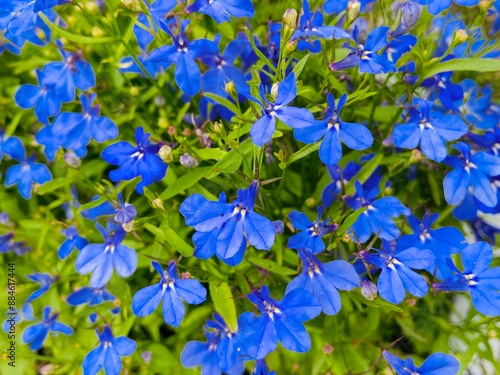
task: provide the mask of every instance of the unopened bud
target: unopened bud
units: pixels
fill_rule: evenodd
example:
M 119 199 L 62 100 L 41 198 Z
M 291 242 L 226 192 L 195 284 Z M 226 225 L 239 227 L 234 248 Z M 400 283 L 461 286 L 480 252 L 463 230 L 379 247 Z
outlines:
M 215 121 L 213 125 L 214 132 L 217 134 L 223 134 L 224 130 L 225 130 L 224 125 L 217 121 Z
M 127 223 L 122 224 L 122 227 L 125 232 L 129 233 L 133 231 L 134 229 L 134 227 L 135 221 L 133 220 Z
M 191 273 L 189 272 L 184 272 L 182 273 L 181 274 L 181 279 L 189 279 L 191 277 Z
M 454 42 L 458 44 L 467 41 L 468 37 L 467 31 L 463 29 L 458 29 L 460 30 L 455 31 L 454 36 Z
M 230 81 L 225 84 L 225 90 L 230 96 L 234 96 L 237 95 L 237 94 L 234 82 L 232 81 Z
M 96 37 L 100 37 L 104 36 L 104 31 L 100 28 L 96 26 L 92 28 L 91 32 L 92 36 Z
M 361 292 L 364 297 L 369 301 L 370 301 L 374 300 L 377 296 L 378 290 L 377 291 L 377 286 L 371 281 L 366 280 L 362 280 L 361 283 Z
M 164 97 L 160 95 L 156 95 L 154 99 L 154 104 L 158 107 L 164 106 L 166 102 Z
M 289 54 L 293 52 L 297 49 L 298 39 L 288 40 L 285 46 L 285 51 Z
M 199 162 L 188 153 L 186 153 L 180 157 L 180 162 L 184 167 L 189 168 L 193 168 L 198 166 Z
M 168 123 L 167 119 L 163 118 L 159 118 L 158 121 L 158 127 L 162 129 L 164 129 L 168 128 Z
M 283 16 L 282 20 L 283 24 L 283 40 L 288 41 L 292 35 L 293 35 L 296 29 L 297 21 L 297 17 L 298 15 L 296 10 L 294 9 L 287 9 Z
M 141 353 L 141 357 L 146 364 L 149 365 L 152 360 L 153 356 L 153 352 L 148 350 L 145 351 Z
M 279 83 L 276 83 L 272 85 L 271 90 L 271 95 L 274 101 L 275 100 L 276 100 L 278 93 L 279 87 Z
M 162 199 L 158 197 L 159 198 L 154 199 L 151 203 L 153 207 L 154 208 L 159 209 L 163 211 L 165 210 L 164 206 L 163 201 Z
M 279 220 L 275 220 L 277 221 L 273 221 L 273 224 L 276 236 L 277 235 L 282 234 L 284 231 L 284 225 L 283 221 Z
M 347 16 L 348 18 L 351 22 L 357 18 L 360 12 L 361 5 L 358 1 L 354 0 L 355 1 L 349 1 L 348 4 Z
M 70 151 L 65 154 L 64 155 L 64 159 L 67 165 L 72 168 L 79 168 L 81 164 L 81 161 L 79 157 L 72 151 Z
M 135 96 L 139 95 L 139 88 L 137 86 L 134 86 L 130 87 L 130 94 L 131 96 Z
M 481 0 L 478 5 L 479 5 L 479 7 L 487 11 L 490 10 L 493 4 L 493 1 L 491 0 Z
M 173 151 L 171 147 L 167 145 L 163 145 L 160 149 L 158 153 L 158 155 L 164 162 L 169 163 L 173 161 L 174 160 L 173 155 Z
M 410 154 L 409 163 L 413 164 L 414 163 L 419 163 L 422 158 L 422 153 L 421 151 L 417 149 L 413 149 Z
M 312 208 L 317 206 L 317 200 L 315 198 L 311 197 L 307 199 L 306 198 L 305 205 L 308 207 Z

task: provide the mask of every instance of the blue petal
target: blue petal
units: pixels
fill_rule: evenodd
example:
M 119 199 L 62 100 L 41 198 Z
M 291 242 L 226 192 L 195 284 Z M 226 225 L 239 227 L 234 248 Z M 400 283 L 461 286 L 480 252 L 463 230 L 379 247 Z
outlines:
M 411 294 L 417 297 L 423 297 L 428 291 L 429 287 L 425 280 L 422 276 L 411 270 L 403 264 L 399 264 L 395 267 L 397 267 L 398 274 L 403 284 L 405 289 Z
M 312 114 L 308 109 L 286 106 L 275 109 L 274 113 L 277 118 L 287 125 L 294 129 L 308 127 L 315 122 L 314 116 Z
M 293 72 L 287 76 L 284 80 L 279 83 L 278 88 L 278 92 L 275 104 L 281 106 L 285 106 L 291 102 L 296 96 L 296 80 L 295 75 Z
M 246 243 L 246 239 L 243 234 L 244 230 L 243 223 L 241 220 L 238 220 L 234 217 L 227 221 L 217 238 L 217 244 L 216 253 L 219 258 L 231 258 L 238 252 L 242 245 L 242 243 Z
M 254 144 L 260 147 L 270 141 L 273 134 L 274 134 L 276 126 L 276 119 L 272 116 L 264 114 L 261 118 L 256 121 L 251 128 L 250 133 L 252 140 Z
M 105 351 L 104 368 L 106 375 L 118 375 L 121 373 L 122 367 L 122 363 L 120 358 L 117 353 L 112 346 L 108 347 Z
M 190 222 L 197 231 L 206 232 L 210 231 L 228 221 L 232 214 L 233 209 L 232 205 L 224 203 L 208 201 L 203 203 L 194 215 Z
M 420 141 L 421 131 L 419 125 L 416 123 L 411 122 L 404 124 L 398 125 L 394 128 L 393 133 L 393 137 L 395 146 L 399 148 L 405 148 L 412 149 L 416 148 Z
M 439 162 L 445 159 L 447 153 L 445 145 L 441 138 L 434 129 L 435 128 L 425 127 L 422 132 L 421 136 L 420 145 L 422 151 L 426 157 L 432 160 Z
M 486 287 L 479 285 L 477 285 L 469 289 L 470 291 L 472 302 L 477 311 L 485 315 L 490 316 L 500 316 L 500 293 L 492 293 L 492 290 Z
M 285 348 L 291 351 L 298 352 L 306 352 L 310 349 L 311 345 L 311 340 L 304 326 L 300 323 L 292 319 L 284 318 L 277 318 L 275 321 L 275 327 L 277 335 L 280 341 Z
M 317 297 L 320 302 L 322 307 L 322 311 L 327 315 L 333 315 L 340 311 L 341 307 L 341 302 L 340 295 L 337 290 L 331 282 L 327 278 L 320 274 L 317 274 L 313 279 L 313 294 Z
M 113 347 L 116 351 L 118 355 L 123 356 L 128 356 L 132 354 L 135 350 L 137 346 L 137 345 L 135 341 L 129 338 L 124 336 L 116 337 L 113 341 Z
M 435 261 L 435 257 L 432 251 L 425 249 L 420 249 L 413 247 L 400 252 L 395 255 L 396 259 L 401 262 L 406 266 L 413 269 L 426 269 L 432 265 Z
M 470 184 L 470 177 L 469 173 L 465 169 L 457 168 L 452 171 L 446 175 L 443 182 L 444 188 L 445 198 L 448 204 L 457 204 L 461 202 L 465 197 L 468 188 Z
M 116 246 L 112 256 L 114 266 L 118 275 L 123 277 L 127 277 L 133 274 L 136 269 L 137 265 L 138 258 L 137 253 L 133 250 L 127 247 L 123 246 Z
M 482 172 L 487 175 L 492 176 L 496 176 L 500 175 L 500 157 L 496 156 L 483 152 L 478 152 L 473 155 L 471 159 L 472 163 L 476 165 L 480 170 Z
M 132 310 L 136 316 L 142 317 L 149 315 L 156 310 L 159 305 L 165 291 L 161 284 L 149 286 L 138 291 L 134 296 L 132 302 Z
M 306 321 L 312 319 L 321 313 L 321 304 L 315 296 L 309 292 L 303 289 L 294 289 L 285 295 L 278 305 L 282 308 L 287 318 L 291 318 L 300 322 Z
M 247 212 L 243 221 L 245 232 L 249 242 L 256 248 L 260 250 L 269 250 L 274 243 L 275 239 L 275 232 L 273 223 L 265 217 L 252 211 L 247 211 Z
M 63 323 L 59 322 L 53 322 L 51 326 L 51 330 L 54 331 L 59 332 L 64 334 L 69 335 L 73 334 L 73 329 L 67 325 Z
M 292 212 L 288 214 L 288 216 L 291 221 L 294 228 L 300 230 L 304 230 L 308 229 L 313 226 L 313 224 L 310 220 L 305 213 L 300 212 L 296 211 L 292 211 Z
M 195 279 L 180 279 L 176 281 L 176 290 L 179 297 L 189 304 L 199 304 L 206 300 L 207 291 L 199 281 Z
M 442 353 L 434 353 L 425 360 L 423 364 L 419 368 L 419 372 L 420 372 L 426 375 L 455 375 L 458 373 L 460 365 L 456 358 L 452 356 Z
M 242 336 L 247 349 L 247 352 L 250 357 L 256 359 L 262 359 L 276 348 L 278 341 L 277 333 L 273 322 L 264 316 L 262 316 L 255 319 L 243 327 L 243 331 Z
M 403 285 L 402 281 L 398 274 L 394 269 L 389 267 L 385 267 L 382 271 L 379 277 L 377 285 L 379 293 L 385 300 L 394 304 L 397 304 L 403 301 L 405 297 L 405 289 Z
M 337 289 L 344 290 L 352 290 L 360 285 L 359 275 L 351 264 L 345 261 L 341 260 L 337 260 L 330 262 L 326 263 L 322 266 L 322 270 L 324 277 L 328 279 Z
M 474 168 L 471 168 L 470 173 L 470 179 L 473 190 L 474 195 L 480 202 L 484 204 L 488 207 L 492 207 L 496 206 L 497 202 L 497 196 L 496 192 L 492 186 L 490 182 L 489 178 L 480 171 Z
M 104 254 L 104 256 L 100 257 L 100 261 L 92 274 L 90 284 L 92 287 L 97 288 L 104 287 L 111 278 L 113 271 L 113 266 L 112 261 L 111 254 Z
M 191 222 L 194 215 L 203 203 L 204 203 L 208 200 L 200 194 L 193 194 L 183 201 L 181 205 L 179 210 L 181 214 L 185 217 L 186 224 L 191 226 L 193 223 Z
M 93 350 L 88 353 L 85 357 L 82 363 L 82 367 L 83 369 L 84 375 L 94 375 L 98 373 L 104 366 L 105 351 L 102 345 Z
M 179 326 L 184 316 L 185 312 L 185 308 L 181 300 L 177 294 L 175 289 L 171 288 L 168 288 L 163 297 L 163 302 L 162 311 L 165 322 L 175 327 Z
M 199 69 L 196 63 L 193 59 L 189 53 L 180 53 L 178 59 L 176 63 L 174 74 L 175 81 L 179 87 L 185 94 L 189 96 L 193 96 L 200 90 L 201 86 L 201 74 Z
M 390 27 L 382 26 L 374 29 L 369 35 L 366 41 L 364 48 L 366 50 L 375 52 L 387 45 L 387 34 Z
M 373 137 L 370 131 L 364 126 L 360 124 L 348 123 L 343 122 L 340 127 L 340 136 L 345 144 L 351 149 L 360 150 L 364 150 L 370 147 L 373 143 Z
M 15 94 L 15 99 L 14 97 L 16 103 L 20 108 L 25 109 L 33 108 L 36 104 L 41 94 L 41 88 L 37 86 L 30 84 L 24 84 L 19 87 Z
M 403 360 L 386 350 L 384 350 L 382 354 L 384 358 L 394 370 L 395 370 L 396 374 L 403 374 L 408 373 L 407 369 L 407 365 L 406 361 Z
M 319 154 L 321 161 L 327 165 L 332 165 L 336 163 L 341 160 L 342 154 L 342 146 L 340 140 L 339 132 L 335 129 L 329 129 L 326 133 L 320 145 Z
M 193 367 L 201 365 L 205 360 L 206 356 L 211 354 L 208 350 L 208 344 L 204 342 L 196 341 L 189 341 L 184 347 L 182 351 L 180 359 L 183 366 L 188 367 Z
M 89 244 L 78 254 L 75 265 L 76 270 L 81 274 L 85 274 L 90 272 L 96 268 L 99 263 L 101 263 L 101 259 L 104 252 L 105 245 L 101 244 Z
M 298 128 L 294 130 L 294 139 L 298 140 L 308 144 L 313 143 L 317 141 L 325 134 L 327 130 L 327 124 L 323 121 L 316 121 L 309 126 L 302 128 Z
M 462 263 L 464 268 L 464 272 L 467 273 L 477 274 L 487 269 L 491 263 L 493 258 L 493 254 L 491 246 L 485 242 L 477 242 L 473 244 L 468 246 L 462 251 L 461 255 Z

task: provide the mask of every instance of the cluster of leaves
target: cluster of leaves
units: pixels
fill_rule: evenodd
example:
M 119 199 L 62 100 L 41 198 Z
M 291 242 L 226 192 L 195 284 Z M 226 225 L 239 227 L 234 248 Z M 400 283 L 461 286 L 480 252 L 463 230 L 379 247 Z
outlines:
M 282 373 L 379 373 L 390 367 L 398 374 L 455 374 L 467 370 L 500 373 L 500 362 L 493 351 L 500 313 L 500 268 L 494 256 L 500 207 L 500 107 L 495 101 L 500 51 L 500 2 L 471 0 L 345 1 L 195 0 L 116 1 L 22 0 L 0 2 L 0 124 L 0 170 L 4 183 L 0 190 L 0 247 L 3 279 L 7 280 L 7 264 L 16 263 L 17 309 L 7 311 L 19 329 L 16 368 L 8 359 L 0 365 L 0 373 L 51 373 L 118 374 L 125 368 L 134 373 L 184 373 L 200 366 L 203 374 Z M 3 330 L 12 331 L 9 319 Z

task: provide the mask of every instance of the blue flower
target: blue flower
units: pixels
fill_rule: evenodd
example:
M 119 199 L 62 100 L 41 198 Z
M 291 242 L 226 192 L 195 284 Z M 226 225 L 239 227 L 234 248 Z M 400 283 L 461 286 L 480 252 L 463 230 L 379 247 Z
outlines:
M 84 92 L 95 86 L 96 79 L 94 71 L 91 64 L 84 60 L 81 50 L 75 53 L 64 51 L 60 42 L 58 45 L 60 53 L 63 58 L 64 62 L 51 62 L 44 66 L 44 75 L 48 83 L 55 84 L 60 98 L 63 102 L 70 102 L 74 100 L 76 87 Z
M 434 261 L 434 254 L 429 250 L 422 250 L 415 248 L 411 248 L 393 253 L 390 245 L 385 241 L 382 249 L 373 253 L 363 250 L 359 253 L 359 257 L 364 261 L 381 269 L 382 271 L 378 279 L 377 285 L 379 293 L 384 299 L 391 303 L 398 304 L 404 300 L 406 292 L 407 291 L 416 297 L 422 297 L 428 292 L 428 285 L 424 277 L 411 270 L 414 269 L 425 269 L 431 266 Z
M 382 56 L 386 58 L 390 61 L 396 63 L 402 56 L 404 54 L 410 51 L 417 42 L 417 38 L 412 35 L 401 35 L 390 41 L 385 48 Z
M 414 247 L 420 249 L 427 249 L 432 251 L 436 259 L 429 268 L 425 268 L 433 275 L 437 269 L 437 278 L 443 279 L 449 276 L 450 271 L 447 265 L 447 259 L 452 254 L 462 251 L 468 245 L 462 233 L 456 228 L 448 226 L 435 229 L 430 229 L 434 222 L 439 218 L 439 214 L 434 214 L 426 213 L 421 221 L 413 215 L 407 217 L 410 226 L 415 234 L 402 235 L 397 242 L 397 250 L 399 251 Z
M 412 375 L 416 374 L 421 375 L 455 375 L 458 373 L 460 365 L 458 361 L 452 356 L 442 353 L 434 353 L 425 360 L 420 367 L 416 366 L 410 357 L 404 360 L 397 357 L 393 354 L 386 350 L 384 350 L 382 354 L 384 358 L 394 370 L 397 375 Z
M 69 305 L 74 306 L 82 304 L 88 303 L 89 306 L 93 306 L 101 304 L 103 302 L 116 300 L 116 297 L 108 291 L 103 287 L 98 288 L 88 287 L 83 287 L 78 289 L 73 292 L 68 296 L 66 301 Z
M 399 200 L 395 197 L 384 197 L 374 201 L 374 199 L 381 192 L 377 187 L 365 192 L 358 180 L 355 184 L 356 194 L 351 197 L 345 197 L 345 203 L 354 210 L 364 207 L 367 209 L 359 215 L 352 228 L 360 242 L 366 242 L 372 233 L 376 234 L 381 238 L 387 240 L 395 239 L 400 233 L 392 218 L 402 215 L 408 216 L 411 212 L 408 208 L 401 204 Z
M 30 349 L 34 351 L 38 350 L 42 347 L 45 340 L 48 335 L 50 331 L 58 332 L 62 333 L 66 335 L 70 335 L 73 333 L 73 329 L 67 325 L 57 321 L 59 315 L 58 313 L 50 314 L 51 310 L 51 307 L 45 307 L 43 313 L 43 322 L 38 324 L 32 325 L 26 328 L 23 332 L 22 339 L 23 343 L 30 344 Z
M 81 94 L 80 99 L 82 106 L 82 113 L 64 112 L 60 113 L 54 120 L 51 133 L 56 134 L 61 145 L 69 150 L 73 150 L 78 157 L 84 157 L 87 153 L 87 146 L 92 138 L 98 142 L 103 142 L 117 137 L 118 133 L 118 128 L 112 120 L 104 116 L 99 116 L 100 110 L 100 105 L 91 106 L 96 97 L 95 93 L 89 96 Z
M 5 312 L 8 317 L 2 324 L 2 328 L 4 332 L 8 333 L 13 330 L 13 327 L 23 321 L 30 321 L 34 320 L 33 309 L 31 303 L 24 303 L 21 308 L 21 311 L 14 307 L 14 311 L 8 310 Z
M 448 264 L 454 273 L 447 280 L 433 284 L 434 290 L 447 291 L 469 291 L 471 296 L 472 302 L 477 311 L 488 316 L 500 316 L 500 267 L 489 268 L 493 258 L 493 252 L 491 246 L 485 242 L 477 242 L 463 249 L 461 255 L 461 259 L 464 270 L 463 273 L 457 269 L 450 260 Z
M 255 360 L 255 366 L 252 371 L 252 375 L 276 375 L 276 371 L 269 371 L 265 359 Z
M 246 347 L 247 354 L 254 359 L 262 359 L 269 353 L 275 350 L 279 340 L 286 349 L 296 352 L 307 352 L 311 346 L 311 340 L 302 322 L 312 319 L 321 313 L 321 303 L 313 294 L 301 288 L 289 292 L 279 302 L 270 297 L 270 293 L 268 287 L 264 285 L 260 291 L 255 289 L 248 296 L 249 300 L 255 304 L 261 312 L 261 316 L 256 317 L 254 313 L 246 312 L 239 317 L 239 324 L 242 342 Z
M 24 242 L 14 242 L 14 233 L 11 232 L 4 235 L 0 235 L 0 254 L 6 254 L 13 251 L 20 256 L 25 254 L 31 250 L 31 248 L 27 246 Z
M 79 235 L 77 230 L 75 226 L 71 226 L 65 230 L 61 230 L 61 232 L 67 239 L 59 246 L 58 251 L 58 255 L 61 260 L 66 259 L 72 252 L 75 247 L 80 251 L 88 244 L 87 240 Z
M 56 115 L 60 110 L 63 99 L 61 93 L 56 86 L 56 82 L 51 81 L 46 73 L 47 67 L 42 70 L 36 69 L 36 73 L 39 86 L 28 84 L 21 85 L 15 94 L 15 101 L 18 106 L 23 109 L 35 108 L 35 116 L 43 124 L 48 125 L 49 123 L 48 117 Z
M 329 174 L 332 181 L 331 183 L 327 185 L 323 191 L 322 196 L 323 205 L 327 208 L 331 206 L 334 200 L 338 199 L 341 194 L 344 190 L 344 185 L 348 183 L 350 179 L 356 175 L 362 167 L 354 162 L 349 162 L 344 170 L 336 164 L 331 165 L 327 165 L 327 170 Z
M 212 256 L 215 252 L 218 258 L 233 265 L 240 263 L 248 242 L 259 250 L 269 250 L 274 243 L 275 237 L 274 225 L 270 220 L 254 211 L 254 206 L 258 188 L 258 181 L 254 181 L 247 189 L 238 189 L 237 198 L 233 203 L 226 203 L 226 198 L 223 193 L 218 202 L 209 201 L 199 194 L 192 195 L 184 201 L 180 208 L 181 214 L 185 217 L 187 225 L 193 226 L 197 233 L 193 237 L 196 246 L 195 251 L 195 256 L 206 259 Z
M 5 137 L 5 130 L 1 128 L 0 133 L 0 161 L 1 163 L 4 153 L 8 156 L 17 155 L 19 149 L 21 149 L 24 147 L 21 140 L 17 137 Z
M 47 273 L 42 274 L 38 272 L 34 272 L 33 274 L 25 276 L 29 279 L 40 284 L 40 288 L 34 292 L 26 299 L 26 303 L 30 303 L 44 294 L 49 290 L 53 283 L 57 281 L 60 277 L 53 277 Z
M 134 205 L 123 201 L 122 193 L 119 193 L 118 196 L 119 201 L 118 204 L 118 208 L 115 210 L 116 214 L 114 219 L 117 223 L 125 224 L 129 223 L 134 220 L 137 215 L 137 211 Z
M 321 238 L 334 230 L 338 227 L 336 224 L 328 224 L 329 218 L 321 223 L 322 208 L 318 206 L 318 218 L 313 224 L 305 214 L 297 211 L 293 211 L 288 215 L 295 229 L 301 230 L 301 232 L 293 235 L 288 242 L 287 247 L 298 250 L 303 249 L 309 249 L 314 253 L 318 253 L 325 250 L 325 245 Z
M 109 146 L 104 149 L 101 155 L 104 161 L 110 164 L 119 166 L 119 168 L 110 172 L 109 176 L 112 181 L 130 180 L 136 177 L 142 177 L 142 181 L 136 186 L 136 190 L 139 194 L 143 194 L 143 187 L 151 184 L 164 178 L 168 166 L 157 154 L 161 146 L 158 144 L 151 144 L 148 139 L 151 134 L 145 133 L 142 127 L 138 127 L 135 132 L 136 147 L 129 143 L 122 141 Z
M 422 151 L 427 158 L 439 162 L 445 159 L 447 154 L 446 145 L 446 141 L 452 141 L 458 139 L 467 133 L 468 129 L 467 125 L 462 121 L 460 117 L 450 114 L 446 115 L 440 112 L 432 112 L 433 103 L 430 101 L 418 100 L 418 104 L 419 108 L 411 107 L 408 109 L 409 117 L 409 122 L 402 124 L 396 125 L 393 131 L 394 145 L 399 148 L 407 148 L 412 149 L 417 147 L 419 143 Z
M 215 313 L 214 316 L 215 320 L 208 320 L 206 325 L 203 328 L 207 341 L 205 342 L 195 341 L 191 341 L 186 344 L 181 354 L 181 362 L 183 366 L 190 367 L 201 366 L 201 373 L 205 375 L 222 374 L 222 372 L 230 374 L 242 374 L 244 369 L 243 361 L 237 358 L 242 355 L 241 348 L 241 344 L 236 333 L 231 331 L 223 319 L 219 314 Z
M 294 33 L 291 39 L 293 40 L 297 39 L 298 43 L 297 47 L 299 51 L 308 50 L 313 53 L 319 53 L 321 50 L 321 43 L 317 40 L 312 40 L 312 38 L 322 38 L 331 40 L 333 39 L 351 39 L 351 36 L 341 28 L 334 26 L 323 26 L 324 16 L 319 12 L 311 13 L 310 8 L 309 0 L 303 0 L 302 8 L 303 10 L 303 14 L 300 19 L 299 28 Z
M 149 315 L 156 310 L 162 300 L 163 306 L 162 311 L 165 322 L 175 327 L 179 326 L 185 314 L 185 309 L 182 300 L 189 304 L 199 304 L 206 300 L 206 290 L 197 279 L 179 279 L 177 273 L 177 266 L 175 261 L 171 261 L 166 271 L 163 270 L 159 263 L 153 261 L 152 264 L 155 270 L 160 274 L 161 278 L 159 283 L 139 290 L 134 296 L 132 302 L 132 309 L 135 315 L 141 317 Z
M 393 11 L 401 11 L 401 19 L 399 24 L 397 28 L 391 33 L 391 37 L 396 37 L 401 35 L 409 31 L 416 24 L 420 17 L 422 9 L 422 6 L 410 0 L 404 2 L 398 3 L 394 3 L 392 7 Z M 416 43 L 416 38 L 410 35 L 406 35 L 405 38 L 409 37 L 414 38 Z M 389 44 L 393 43 L 391 41 Z
M 369 148 L 373 143 L 373 137 L 369 130 L 364 126 L 360 124 L 344 122 L 340 117 L 340 113 L 348 97 L 344 94 L 339 100 L 337 109 L 336 109 L 334 96 L 329 93 L 327 97 L 328 107 L 323 120 L 308 124 L 307 126 L 295 129 L 294 134 L 296 139 L 307 143 L 313 143 L 319 140 L 323 135 L 324 137 L 319 150 L 319 154 L 321 161 L 327 165 L 332 165 L 340 161 L 342 154 L 341 138 L 349 148 L 357 150 L 363 150 Z
M 251 0 L 196 0 L 195 2 L 185 8 L 187 14 L 197 12 L 208 15 L 214 19 L 217 23 L 221 23 L 230 21 L 232 16 L 236 18 L 246 17 L 250 18 L 254 16 L 255 11 Z
M 493 90 L 489 86 L 481 88 L 471 79 L 466 79 L 459 84 L 463 89 L 464 94 L 463 103 L 459 108 L 468 122 L 479 129 L 485 129 L 496 128 L 500 122 L 500 115 L 498 112 L 498 106 L 492 103 L 491 101 Z
M 464 96 L 463 90 L 461 86 L 452 82 L 451 79 L 453 72 L 442 72 L 444 73 L 439 73 L 432 77 L 426 79 L 420 84 L 424 87 L 429 88 L 431 95 L 431 100 L 438 96 L 444 107 L 453 111 L 458 112 L 459 110 L 456 103 L 460 103 Z
M 356 44 L 356 47 L 352 47 L 347 44 L 343 45 L 351 51 L 345 58 L 337 62 L 332 62 L 329 66 L 331 70 L 336 71 L 345 69 L 356 66 L 359 66 L 360 72 L 375 74 L 384 72 L 395 71 L 395 67 L 394 63 L 383 56 L 376 54 L 376 52 L 382 49 L 388 44 L 387 35 L 390 27 L 382 26 L 374 29 L 368 36 L 365 44 L 360 43 L 358 39 L 358 29 L 356 26 L 353 33 L 353 38 Z
M 424 4 L 428 4 L 428 10 L 432 15 L 436 15 L 449 8 L 452 4 L 452 0 L 419 0 L 418 2 L 420 3 L 424 2 Z M 457 4 L 463 6 L 473 6 L 479 4 L 479 0 L 453 0 Z
M 349 0 L 326 0 L 324 4 L 324 9 L 325 13 L 329 14 L 334 13 L 339 13 L 347 9 L 348 8 L 349 4 L 356 3 L 360 4 L 361 10 L 364 11 L 364 10 L 369 3 L 374 1 L 376 0 L 358 0 L 354 2 Z
M 175 65 L 174 77 L 175 81 L 179 87 L 186 95 L 191 96 L 195 95 L 200 90 L 201 74 L 198 66 L 194 59 L 204 56 L 218 54 L 219 48 L 217 44 L 207 39 L 200 39 L 190 42 L 185 35 L 185 29 L 190 21 L 185 19 L 181 24 L 179 35 L 174 36 L 167 25 L 162 22 L 159 23 L 163 28 L 172 38 L 174 44 L 163 46 L 152 51 L 148 60 L 154 63 L 163 62 L 169 62 Z
M 345 261 L 341 260 L 336 260 L 324 264 L 318 260 L 312 252 L 307 248 L 303 250 L 299 250 L 299 255 L 303 262 L 302 269 L 302 274 L 293 279 L 288 285 L 286 289 L 286 294 L 294 290 L 301 288 L 307 290 L 317 297 L 321 304 L 323 312 L 327 315 L 332 315 L 338 313 L 341 308 L 341 301 L 338 289 L 343 290 L 351 290 L 359 286 L 360 282 L 358 274 L 352 265 Z
M 106 324 L 101 334 L 98 329 L 96 332 L 100 342 L 99 346 L 88 353 L 83 360 L 82 366 L 84 375 L 96 375 L 103 369 L 107 375 L 119 375 L 122 369 L 122 365 L 120 357 L 129 356 L 134 352 L 137 346 L 134 340 L 132 340 L 124 336 L 114 338 L 111 328 Z
M 91 280 L 90 282 L 91 286 L 96 288 L 105 286 L 110 279 L 114 270 L 122 277 L 127 277 L 133 274 L 137 266 L 138 257 L 135 251 L 125 246 L 121 245 L 126 233 L 122 228 L 109 222 L 106 230 L 97 222 L 96 227 L 99 231 L 106 242 L 102 244 L 89 244 L 84 247 L 78 255 L 76 260 L 75 267 L 79 274 L 85 274 L 92 272 Z
M 254 123 L 250 131 L 253 143 L 258 146 L 262 146 L 270 140 L 275 131 L 277 118 L 287 125 L 295 129 L 310 126 L 314 121 L 314 117 L 308 109 L 289 106 L 287 105 L 294 100 L 297 94 L 296 79 L 295 74 L 293 72 L 277 85 L 277 93 L 274 104 L 267 100 L 264 91 L 264 86 L 260 84 L 260 94 L 262 102 L 248 94 L 249 99 L 260 105 L 262 109 L 261 117 Z
M 456 168 L 445 176 L 443 183 L 446 201 L 450 204 L 457 204 L 463 201 L 470 186 L 472 186 L 473 195 L 482 203 L 490 208 L 497 204 L 497 194 L 490 182 L 489 176 L 500 176 L 500 158 L 484 152 L 476 152 L 473 156 L 469 145 L 463 142 L 460 142 L 452 147 L 456 149 L 461 153 L 461 157 L 453 156 L 447 158 L 446 162 Z
M 24 145 L 20 144 L 19 148 L 13 150 L 10 156 L 21 164 L 14 165 L 9 168 L 6 173 L 5 187 L 9 187 L 17 184 L 19 192 L 24 199 L 31 199 L 32 184 L 37 183 L 41 185 L 53 179 L 48 167 L 45 164 L 35 163 L 36 154 L 26 159 L 26 155 Z

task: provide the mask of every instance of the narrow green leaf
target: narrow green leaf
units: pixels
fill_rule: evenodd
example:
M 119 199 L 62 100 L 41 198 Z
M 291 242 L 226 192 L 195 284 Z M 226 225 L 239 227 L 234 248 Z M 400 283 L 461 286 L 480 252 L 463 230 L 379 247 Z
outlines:
M 171 198 L 189 188 L 195 184 L 199 181 L 210 171 L 212 167 L 209 166 L 205 167 L 199 167 L 178 179 L 163 192 L 160 197 L 165 200 Z
M 103 196 L 95 200 L 88 203 L 82 205 L 78 208 L 77 212 L 80 213 L 85 210 L 89 209 L 94 208 L 107 201 L 107 198 Z
M 73 178 L 65 177 L 60 177 L 52 180 L 42 185 L 38 188 L 38 194 L 43 195 L 45 194 L 66 186 L 69 186 L 74 180 Z
M 233 173 L 237 171 L 241 165 L 243 161 L 243 155 L 252 149 L 252 144 L 250 140 L 246 140 L 241 144 L 239 148 L 235 148 L 228 153 L 218 162 L 212 167 L 212 169 L 206 176 L 207 179 L 212 179 L 221 173 Z
M 52 31 L 58 36 L 61 36 L 73 42 L 84 44 L 110 44 L 116 42 L 120 40 L 117 36 L 99 37 L 90 36 L 86 36 L 74 34 L 62 28 L 51 22 L 47 18 L 43 13 L 38 13 L 49 26 Z
M 495 72 L 500 71 L 500 60 L 491 58 L 466 58 L 462 59 L 452 59 L 444 62 L 440 62 L 434 65 L 426 72 L 425 72 L 421 78 L 422 79 L 428 78 L 442 72 L 453 71 L 465 71 L 488 72 Z
M 353 299 L 358 301 L 368 306 L 372 306 L 374 307 L 381 308 L 384 310 L 398 312 L 403 312 L 403 309 L 402 309 L 397 306 L 383 300 L 379 297 L 374 300 L 370 301 L 366 300 L 361 294 L 353 293 L 352 295 Z
M 295 66 L 293 70 L 294 74 L 295 72 L 295 76 L 298 80 L 298 78 L 303 70 L 310 56 L 310 54 L 306 54 Z
M 366 209 L 365 207 L 362 207 L 356 210 L 346 217 L 335 233 L 337 237 L 343 236 L 347 230 L 349 230 L 356 221 L 358 218 Z
M 234 103 L 227 99 L 219 96 L 215 94 L 207 92 L 206 91 L 203 95 L 214 100 L 218 103 L 224 106 L 230 110 L 230 111 L 239 116 L 241 116 L 241 112 L 237 106 Z
M 205 148 L 203 149 L 196 149 L 195 151 L 196 155 L 202 159 L 203 160 L 218 160 L 225 156 L 228 152 L 219 148 Z
M 290 157 L 286 163 L 280 164 L 280 168 L 284 169 L 288 166 L 297 161 L 318 150 L 320 146 L 321 142 L 315 142 L 317 143 L 309 144 L 307 145 L 302 148 L 290 156 Z
M 236 308 L 230 286 L 224 282 L 210 281 L 209 286 L 210 295 L 214 304 L 216 311 L 222 316 L 229 327 L 233 332 L 236 332 L 238 328 Z
M 175 230 L 168 226 L 167 227 L 165 222 L 163 223 L 166 227 L 161 229 L 149 223 L 144 223 L 144 228 L 153 234 L 159 239 L 163 242 L 165 242 L 169 245 L 171 249 L 177 251 L 185 256 L 191 256 L 194 251 L 193 247 L 191 246 L 182 239 Z
M 260 267 L 265 269 L 270 272 L 281 275 L 295 275 L 297 274 L 296 270 L 291 269 L 280 265 L 275 262 L 268 259 L 264 259 L 256 257 L 250 256 L 248 259 L 249 262 Z

